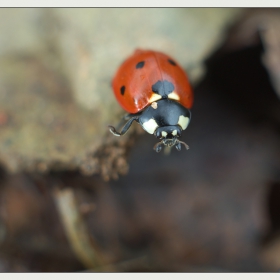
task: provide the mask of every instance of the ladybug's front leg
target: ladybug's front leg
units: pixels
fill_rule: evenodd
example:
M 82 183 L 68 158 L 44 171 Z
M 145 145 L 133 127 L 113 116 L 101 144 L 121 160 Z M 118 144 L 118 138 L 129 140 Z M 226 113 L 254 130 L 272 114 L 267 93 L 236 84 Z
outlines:
M 119 136 L 123 135 L 127 132 L 131 125 L 132 125 L 133 121 L 138 121 L 139 117 L 139 114 L 129 114 L 123 117 L 125 118 L 123 119 L 128 120 L 120 132 L 117 132 L 115 127 L 111 126 L 108 126 L 111 133 L 115 135 L 115 136 Z
M 127 121 L 129 120 L 136 115 L 140 116 L 138 115 L 140 114 L 132 114 L 128 113 L 129 114 L 125 114 L 123 117 L 124 120 Z

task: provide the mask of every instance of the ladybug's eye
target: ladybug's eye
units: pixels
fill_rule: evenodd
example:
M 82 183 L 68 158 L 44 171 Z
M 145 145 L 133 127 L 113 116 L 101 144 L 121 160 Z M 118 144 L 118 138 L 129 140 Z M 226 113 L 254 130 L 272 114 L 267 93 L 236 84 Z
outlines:
M 161 129 L 157 129 L 155 133 L 155 136 L 159 139 L 164 139 L 162 138 L 166 137 L 167 133 L 164 131 L 159 130 Z

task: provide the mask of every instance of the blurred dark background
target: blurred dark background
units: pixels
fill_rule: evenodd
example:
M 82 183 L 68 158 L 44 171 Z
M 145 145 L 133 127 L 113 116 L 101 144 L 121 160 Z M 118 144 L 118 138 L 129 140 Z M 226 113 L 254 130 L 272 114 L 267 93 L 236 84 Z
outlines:
M 152 148 L 157 139 L 145 133 L 138 136 L 128 153 L 129 172 L 116 180 L 104 181 L 100 174 L 85 176 L 75 169 L 50 170 L 44 173 L 23 171 L 10 174 L 3 165 L 0 175 L 0 272 L 41 271 L 45 272 L 76 271 L 95 271 L 95 267 L 88 267 L 73 249 L 73 244 L 67 238 L 66 229 L 58 210 L 56 193 L 69 188 L 75 196 L 79 211 L 90 237 L 98 249 L 112 261 L 103 266 L 102 271 L 217 272 L 273 272 L 279 270 L 280 238 L 280 106 L 277 80 L 280 39 L 268 35 L 273 31 L 280 31 L 280 13 L 278 9 L 245 9 L 237 20 L 225 29 L 227 36 L 203 61 L 205 68 L 205 75 L 194 84 L 195 103 L 192 112 L 192 121 L 182 138 L 191 148 L 187 151 L 172 150 L 169 155 L 155 153 Z

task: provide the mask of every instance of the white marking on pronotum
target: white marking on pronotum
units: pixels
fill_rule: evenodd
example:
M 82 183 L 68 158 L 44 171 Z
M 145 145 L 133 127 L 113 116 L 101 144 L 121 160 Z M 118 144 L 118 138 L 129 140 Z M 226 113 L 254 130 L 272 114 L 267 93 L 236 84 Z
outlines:
M 152 102 L 160 100 L 162 97 L 161 95 L 154 93 L 153 93 L 149 100 L 149 103 L 153 103 Z
M 156 102 L 153 102 L 151 105 L 151 106 L 153 109 L 157 109 L 157 107 L 158 107 Z
M 148 133 L 153 134 L 154 134 L 155 131 L 158 126 L 158 125 L 154 119 L 150 119 L 149 121 L 143 123 L 143 127 Z
M 173 136 L 177 135 L 177 130 L 173 130 L 172 133 Z
M 175 92 L 170 92 L 172 93 L 168 94 L 168 98 L 171 99 L 176 100 L 180 100 L 180 99 L 179 95 Z
M 186 129 L 188 125 L 190 120 L 189 119 L 189 118 L 182 115 L 179 117 L 178 123 L 182 128 L 184 130 Z
M 167 132 L 163 131 L 161 133 L 163 137 L 166 137 L 167 136 Z

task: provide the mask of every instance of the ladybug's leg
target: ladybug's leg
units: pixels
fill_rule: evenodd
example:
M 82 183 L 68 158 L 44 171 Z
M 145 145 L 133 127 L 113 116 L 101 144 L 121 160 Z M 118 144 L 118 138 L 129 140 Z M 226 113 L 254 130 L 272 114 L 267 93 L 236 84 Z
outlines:
M 136 116 L 136 114 L 132 114 L 128 113 L 128 114 L 123 115 L 121 120 L 116 127 L 115 130 L 120 130 L 123 126 L 124 121 L 129 121 L 131 118 Z
M 163 141 L 158 142 L 156 145 L 155 145 L 153 149 L 158 153 L 162 150 Z
M 127 132 L 131 125 L 132 125 L 133 121 L 138 121 L 139 115 L 137 114 L 138 115 L 133 114 L 135 115 L 130 115 L 130 117 L 126 123 L 123 127 L 121 131 L 119 132 L 116 131 L 115 127 L 111 126 L 108 126 L 111 133 L 115 135 L 115 136 L 119 136 L 123 135 Z M 129 115 L 128 115 L 125 118 L 126 120 Z
M 124 120 L 127 121 L 134 116 L 136 115 L 134 114 L 125 114 L 123 117 Z

